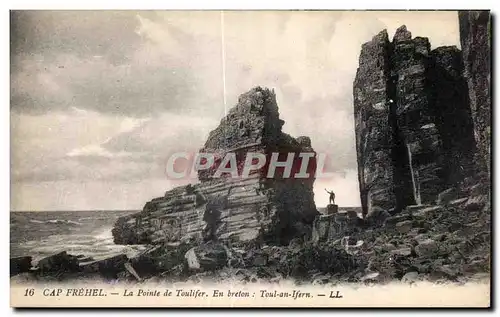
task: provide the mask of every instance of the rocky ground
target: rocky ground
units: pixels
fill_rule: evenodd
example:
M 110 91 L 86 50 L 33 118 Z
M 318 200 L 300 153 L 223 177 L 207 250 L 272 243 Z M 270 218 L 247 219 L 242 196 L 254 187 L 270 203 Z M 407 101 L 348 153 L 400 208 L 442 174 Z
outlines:
M 141 254 L 133 258 L 121 255 L 97 261 L 67 254 L 63 252 L 41 260 L 35 267 L 31 267 L 31 257 L 11 258 L 11 276 L 16 282 L 37 281 L 62 281 L 98 278 L 113 281 L 133 282 L 190 281 L 228 281 L 245 283 L 260 282 L 278 282 L 283 279 L 290 279 L 300 283 L 327 284 L 346 283 L 386 283 L 396 280 L 411 282 L 422 280 L 437 282 L 448 281 L 461 283 L 479 276 L 489 276 L 491 252 L 490 248 L 491 242 L 490 202 L 487 195 L 481 194 L 485 186 L 479 185 L 471 186 L 467 196 L 462 197 L 451 189 L 441 193 L 437 205 L 410 206 L 393 217 L 385 212 L 364 221 L 358 229 L 347 232 L 341 237 L 324 242 L 317 242 L 294 239 L 287 246 L 267 245 L 256 241 L 233 245 L 215 241 L 199 244 L 193 242 L 175 243 L 152 246 Z

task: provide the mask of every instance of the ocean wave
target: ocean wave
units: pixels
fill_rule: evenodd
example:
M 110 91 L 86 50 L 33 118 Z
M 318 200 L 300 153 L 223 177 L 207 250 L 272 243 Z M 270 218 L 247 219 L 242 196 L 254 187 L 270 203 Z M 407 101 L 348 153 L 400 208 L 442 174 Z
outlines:
M 109 216 L 101 217 L 97 217 L 91 216 L 93 217 L 83 217 L 78 219 L 78 221 L 93 220 L 93 221 L 98 220 L 107 220 L 112 218 L 114 217 Z
M 42 221 L 33 219 L 29 220 L 31 223 L 48 224 L 63 224 L 76 225 L 80 226 L 83 224 L 81 223 L 76 221 L 60 219 L 54 219 Z
M 140 245 L 115 245 L 111 233 L 111 228 L 103 228 L 90 234 L 74 234 L 52 235 L 37 241 L 28 241 L 18 246 L 23 252 L 21 253 L 33 256 L 34 262 L 51 254 L 65 251 L 73 255 L 82 255 L 94 258 L 103 258 L 119 254 L 125 254 L 128 256 L 134 256 L 147 247 Z

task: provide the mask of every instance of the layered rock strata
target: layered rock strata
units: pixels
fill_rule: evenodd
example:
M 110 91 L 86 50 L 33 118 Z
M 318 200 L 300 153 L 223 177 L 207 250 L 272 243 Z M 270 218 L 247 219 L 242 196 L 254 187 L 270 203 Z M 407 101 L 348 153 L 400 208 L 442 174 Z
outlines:
M 457 186 L 469 171 L 475 146 L 473 138 L 473 129 L 465 87 L 465 79 L 461 76 L 463 64 L 460 52 L 456 47 L 441 47 L 431 51 L 428 38 L 414 37 L 403 25 L 396 32 L 391 43 L 385 29 L 362 46 L 359 65 L 354 83 L 354 110 L 359 183 L 363 214 L 368 215 L 378 210 L 397 212 L 409 205 L 434 203 L 439 193 L 449 187 Z
M 314 201 L 313 187 L 315 167 L 315 154 L 308 137 L 294 138 L 280 131 L 284 121 L 280 119 L 274 91 L 257 87 L 240 96 L 237 104 L 221 121 L 220 125 L 210 133 L 200 155 L 213 154 L 215 159 L 210 169 L 200 170 L 197 175 L 201 183 L 175 188 L 166 192 L 164 197 L 155 198 L 146 204 L 142 212 L 118 220 L 113 231 L 114 241 L 118 244 L 142 244 L 170 242 L 193 239 L 197 240 L 262 241 L 286 242 L 297 235 L 310 235 L 310 228 L 314 218 L 318 213 Z M 266 162 L 261 168 L 251 171 L 247 178 L 243 174 L 244 164 L 248 153 L 260 153 L 266 157 Z M 275 173 L 268 175 L 269 164 L 274 152 L 278 154 L 277 162 L 285 162 L 291 153 L 295 154 L 289 178 L 284 175 L 286 168 L 277 168 Z M 308 169 L 309 177 L 302 178 L 293 177 L 301 172 L 302 160 L 298 153 L 308 153 Z M 234 157 L 238 171 L 238 175 L 216 172 L 231 165 L 230 156 Z M 258 164 L 253 159 L 246 163 Z M 207 163 L 201 159 L 201 164 Z

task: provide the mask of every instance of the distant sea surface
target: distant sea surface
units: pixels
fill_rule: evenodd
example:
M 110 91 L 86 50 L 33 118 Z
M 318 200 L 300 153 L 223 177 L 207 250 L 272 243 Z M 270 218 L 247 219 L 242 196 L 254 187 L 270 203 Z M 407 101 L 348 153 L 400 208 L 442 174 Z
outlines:
M 134 245 L 114 245 L 111 232 L 112 228 L 118 217 L 137 212 L 135 211 L 52 211 L 48 212 L 10 212 L 10 257 L 29 255 L 36 261 L 44 257 L 62 251 L 66 251 L 70 254 L 90 256 L 97 259 L 122 253 L 132 256 L 143 250 L 146 246 Z M 361 214 L 361 207 L 339 207 L 340 212 L 353 209 Z M 325 208 L 318 208 L 323 214 Z
M 70 254 L 90 256 L 97 259 L 122 253 L 132 256 L 143 250 L 145 246 L 130 246 L 114 245 L 111 230 L 118 217 L 133 213 L 136 211 L 52 211 L 48 212 L 10 212 L 10 257 L 27 255 L 32 256 L 34 261 L 57 252 L 66 251 Z

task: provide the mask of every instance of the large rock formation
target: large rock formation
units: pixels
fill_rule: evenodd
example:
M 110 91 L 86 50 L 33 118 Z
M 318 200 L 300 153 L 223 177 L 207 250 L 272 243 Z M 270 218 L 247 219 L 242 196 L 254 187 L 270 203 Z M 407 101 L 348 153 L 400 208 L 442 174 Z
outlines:
M 395 201 L 394 165 L 392 159 L 393 132 L 391 128 L 390 115 L 390 95 L 388 82 L 389 78 L 389 42 L 387 32 L 381 32 L 370 42 L 364 44 L 361 51 L 360 62 L 354 84 L 354 107 L 358 172 L 358 179 L 360 187 L 361 202 L 365 213 L 374 206 L 388 209 L 392 207 Z
M 436 199 L 436 195 L 442 190 L 442 162 L 441 139 L 436 126 L 436 116 L 431 98 L 431 84 L 428 74 L 430 59 L 430 44 L 427 38 L 417 37 L 413 39 L 411 33 L 403 26 L 397 30 L 393 40 L 391 63 L 391 78 L 389 84 L 395 87 L 388 88 L 393 92 L 393 103 L 394 111 L 390 114 L 394 116 L 394 127 L 397 131 L 395 145 L 400 148 L 395 159 L 397 166 L 401 169 L 406 169 L 402 177 L 410 176 L 405 185 L 411 185 L 401 189 L 411 188 L 412 195 L 406 195 L 403 203 L 415 203 L 419 204 L 432 202 Z M 406 150 L 406 155 L 399 155 Z
M 477 162 L 481 171 L 486 171 L 488 175 L 490 171 L 491 135 L 491 92 L 490 88 L 491 82 L 491 64 L 490 60 L 491 50 L 491 20 L 489 11 L 461 11 L 459 14 L 460 38 L 462 49 L 463 59 L 465 67 L 464 71 L 468 86 L 468 93 L 474 126 L 474 134 L 478 149 Z
M 382 31 L 362 47 L 358 71 L 354 83 L 354 108 L 359 182 L 363 214 L 368 215 L 379 209 L 396 212 L 409 205 L 434 203 L 441 191 L 449 187 L 457 186 L 466 174 L 471 164 L 475 145 L 472 135 L 472 126 L 469 107 L 464 88 L 466 83 L 461 75 L 462 63 L 460 52 L 456 47 L 441 47 L 431 51 L 428 39 L 420 37 L 413 38 L 410 32 L 403 26 L 396 31 L 392 42 L 389 41 L 387 31 Z
M 238 103 L 221 121 L 220 125 L 210 133 L 200 155 L 211 153 L 216 157 L 211 169 L 199 170 L 198 176 L 201 183 L 175 188 L 166 192 L 164 197 L 155 198 L 146 204 L 142 212 L 118 220 L 113 231 L 114 241 L 118 244 L 133 244 L 174 242 L 187 239 L 202 240 L 229 240 L 233 242 L 255 240 L 261 240 L 285 243 L 297 235 L 310 235 L 311 224 L 318 213 L 315 207 L 313 189 L 315 166 L 315 155 L 308 137 L 294 138 L 280 131 L 284 121 L 280 120 L 274 92 L 258 87 L 240 96 Z M 217 173 L 221 166 L 226 168 L 231 162 L 223 159 L 232 154 L 238 167 L 238 175 L 242 175 L 247 153 L 261 153 L 267 157 L 266 164 L 260 168 L 250 172 L 248 177 L 233 177 L 228 173 Z M 284 168 L 277 168 L 275 175 L 267 175 L 272 153 L 278 153 L 278 162 L 285 162 L 290 153 L 295 153 L 290 178 L 286 177 Z M 303 178 L 293 177 L 300 171 L 302 159 L 298 156 L 298 152 L 310 154 L 308 167 L 309 177 Z M 251 159 L 248 163 L 258 164 Z
M 442 145 L 444 154 L 445 164 L 443 164 L 446 185 L 451 186 L 461 180 L 471 172 L 475 143 L 472 131 L 473 127 L 472 119 L 470 109 L 468 105 L 467 85 L 462 71 L 464 66 L 462 60 L 461 51 L 454 46 L 450 47 L 439 47 L 432 51 L 431 67 L 429 71 L 431 82 L 433 103 L 436 110 L 435 116 L 436 118 L 435 123 L 440 136 L 443 140 Z

